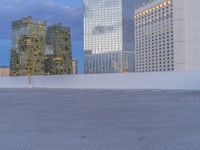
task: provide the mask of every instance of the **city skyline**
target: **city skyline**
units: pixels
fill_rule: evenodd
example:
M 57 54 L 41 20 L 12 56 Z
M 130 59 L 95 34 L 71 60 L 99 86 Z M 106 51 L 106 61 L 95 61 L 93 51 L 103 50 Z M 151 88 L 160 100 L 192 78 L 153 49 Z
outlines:
M 200 19 L 200 0 L 0 0 L 0 122 L 0 150 L 107 150 L 200 150 L 200 122 L 199 118 L 200 112 L 200 41 Z
M 128 69 L 135 66 L 133 59 L 125 54 L 124 57 L 124 52 L 128 53 L 133 52 L 136 48 L 136 72 L 174 71 L 189 70 L 199 70 L 199 61 L 197 48 L 200 44 L 193 38 L 198 36 L 196 27 L 197 23 L 193 21 L 193 16 L 196 12 L 195 8 L 193 11 L 194 2 L 190 3 L 186 0 L 179 6 L 178 1 L 164 0 L 151 1 L 151 3 L 138 7 L 138 6 L 142 5 L 143 0 L 127 1 L 127 3 L 110 0 L 93 1 L 83 1 L 81 0 L 77 2 L 70 1 L 67 3 L 62 0 L 46 0 L 42 2 L 29 0 L 28 2 L 24 0 L 3 0 L 0 7 L 1 11 L 0 19 L 2 20 L 2 27 L 0 31 L 0 66 L 10 66 L 11 32 L 10 26 L 14 18 L 22 17 L 31 16 L 37 20 L 48 22 L 47 26 L 49 26 L 57 23 L 61 23 L 65 26 L 72 28 L 72 56 L 78 60 L 78 73 L 83 73 L 85 68 L 89 70 L 84 73 L 111 73 L 134 72 Z M 133 34 L 134 26 L 132 23 L 128 23 L 134 18 L 134 13 L 129 13 L 129 8 L 132 3 L 136 3 L 131 8 L 135 8 L 135 24 L 136 32 Z M 186 12 L 183 14 L 179 9 L 179 7 Z M 154 9 L 152 8 L 154 4 L 158 5 Z M 179 22 L 180 18 L 182 18 L 182 22 Z M 84 55 L 86 60 L 84 65 Z M 136 47 L 133 46 L 136 41 Z M 131 38 L 135 35 L 135 39 Z M 129 61 L 131 65 L 129 68 Z
M 22 19 L 18 20 L 12 22 L 12 44 L 10 58 L 10 76 L 16 76 L 39 75 L 55 75 L 72 74 L 72 60 L 71 37 L 71 28 L 64 26 L 60 23 L 55 24 L 47 27 L 47 22 L 42 20 L 36 20 L 29 16 L 27 17 L 23 17 Z
M 23 17 L 27 16 L 31 16 L 38 20 L 44 20 L 48 22 L 48 26 L 59 22 L 66 26 L 71 27 L 72 31 L 72 43 L 73 55 L 78 61 L 78 72 L 81 73 L 83 72 L 83 19 L 82 14 L 83 16 L 82 0 L 75 0 L 77 1 L 70 0 L 66 1 L 62 0 L 46 0 L 42 1 L 36 0 L 37 1 L 28 0 L 30 1 L 20 0 L 1 0 L 0 11 L 1 26 L 0 33 L 0 66 L 10 66 L 10 60 L 11 38 L 11 27 L 12 21 L 17 20 Z

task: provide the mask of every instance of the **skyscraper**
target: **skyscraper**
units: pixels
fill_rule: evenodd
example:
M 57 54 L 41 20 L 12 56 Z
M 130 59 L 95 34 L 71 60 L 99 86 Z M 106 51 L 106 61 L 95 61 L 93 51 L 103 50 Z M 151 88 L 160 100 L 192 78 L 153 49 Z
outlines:
M 200 37 L 200 31 L 198 18 L 200 17 L 200 0 L 154 0 L 142 6 L 135 10 L 135 18 L 136 54 L 136 71 L 139 72 L 181 71 L 193 71 L 200 70 L 200 51 L 199 53 L 200 45 L 199 41 Z
M 62 24 L 59 23 L 48 27 L 47 30 L 46 40 L 45 59 L 45 74 L 50 75 L 55 75 L 72 74 L 72 56 L 71 41 L 71 37 L 70 28 L 66 27 L 63 27 Z
M 111 73 L 134 72 L 134 27 L 133 29 L 134 21 L 134 6 L 140 1 L 130 0 L 84 0 L 84 59 L 85 63 L 84 64 L 85 74 L 107 73 Z
M 10 71 L 10 75 L 13 76 L 17 76 L 36 75 L 43 75 L 44 73 L 44 53 L 45 45 L 46 27 L 46 23 L 42 21 L 33 21 L 31 17 L 25 17 L 20 20 L 14 21 L 12 24 L 12 46 L 11 50 Z
M 174 71 L 174 43 L 173 20 L 173 5 L 172 0 L 160 0 L 158 1 L 150 2 L 142 6 L 135 10 L 135 29 L 136 45 L 135 43 L 136 49 L 136 72 L 140 72 L 173 71 Z

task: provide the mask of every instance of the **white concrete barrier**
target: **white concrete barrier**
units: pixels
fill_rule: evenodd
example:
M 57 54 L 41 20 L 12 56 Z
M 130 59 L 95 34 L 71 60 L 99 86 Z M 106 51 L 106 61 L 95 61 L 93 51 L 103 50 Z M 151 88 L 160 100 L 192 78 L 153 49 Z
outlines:
M 80 89 L 181 89 L 200 90 L 200 72 L 162 72 L 158 73 L 139 73 L 117 74 L 109 74 L 87 75 L 74 75 L 52 76 L 35 76 L 30 78 L 28 77 L 20 77 L 0 78 L 0 88 L 17 88 L 15 87 L 23 88 L 21 87 L 28 88 L 57 88 Z
M 0 77 L 0 88 L 28 88 L 30 84 L 29 83 L 28 77 Z

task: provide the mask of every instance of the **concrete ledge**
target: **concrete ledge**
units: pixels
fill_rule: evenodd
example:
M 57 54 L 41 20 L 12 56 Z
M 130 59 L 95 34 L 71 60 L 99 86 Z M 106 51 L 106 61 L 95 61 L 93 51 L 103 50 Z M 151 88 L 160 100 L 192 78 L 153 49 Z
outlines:
M 74 75 L 52 76 L 45 76 L 23 77 L 10 77 L 0 78 L 0 88 L 57 88 L 80 89 L 179 89 L 196 90 L 200 90 L 200 72 L 162 72 L 158 73 L 139 73 L 117 74 L 109 74 L 87 75 Z

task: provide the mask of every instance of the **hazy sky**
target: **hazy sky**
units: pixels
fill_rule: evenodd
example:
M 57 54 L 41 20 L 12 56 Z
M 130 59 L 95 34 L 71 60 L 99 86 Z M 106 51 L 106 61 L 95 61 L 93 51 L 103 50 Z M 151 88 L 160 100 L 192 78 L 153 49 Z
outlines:
M 0 0 L 0 65 L 4 65 L 9 66 L 10 56 L 11 40 L 11 25 L 12 21 L 20 19 L 25 16 L 31 16 L 35 19 L 47 20 L 48 25 L 58 22 L 60 22 L 64 25 L 71 27 L 72 32 L 73 46 L 73 56 L 77 58 L 79 62 L 79 72 L 83 72 L 83 23 L 82 0 Z

